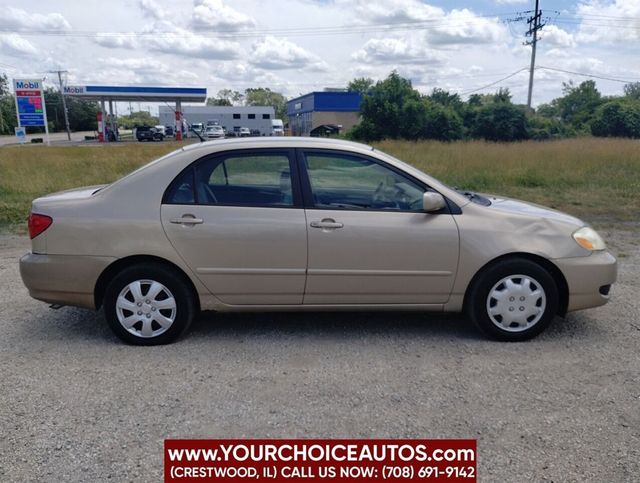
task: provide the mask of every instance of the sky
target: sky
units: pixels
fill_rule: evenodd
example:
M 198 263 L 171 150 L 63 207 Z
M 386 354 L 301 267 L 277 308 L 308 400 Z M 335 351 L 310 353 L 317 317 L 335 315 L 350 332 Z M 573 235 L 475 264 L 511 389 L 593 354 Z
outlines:
M 525 45 L 526 20 L 535 2 L 528 0 L 455 0 L 451 1 L 387 0 L 149 0 L 16 1 L 0 0 L 0 71 L 11 77 L 47 77 L 47 83 L 58 79 L 47 71 L 65 69 L 68 85 L 150 85 L 206 87 L 210 96 L 222 89 L 243 90 L 250 87 L 268 87 L 290 98 L 315 90 L 345 87 L 348 81 L 356 77 L 384 78 L 393 70 L 410 79 L 418 90 L 426 94 L 436 87 L 467 96 L 472 92 L 489 93 L 508 86 L 515 102 L 526 103 L 531 46 Z M 640 81 L 640 0 L 539 0 L 545 24 L 539 35 L 533 104 L 538 105 L 561 95 L 563 82 L 580 82 L 592 75 L 603 95 L 621 94 L 625 81 Z

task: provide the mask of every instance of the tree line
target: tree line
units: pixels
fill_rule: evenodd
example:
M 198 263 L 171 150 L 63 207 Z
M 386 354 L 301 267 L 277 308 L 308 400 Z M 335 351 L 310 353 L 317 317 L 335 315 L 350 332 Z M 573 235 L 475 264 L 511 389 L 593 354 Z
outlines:
M 509 89 L 500 89 L 492 94 L 473 94 L 465 101 L 457 94 L 436 88 L 425 96 L 413 88 L 411 82 L 394 71 L 386 79 L 376 82 L 368 78 L 356 78 L 349 83 L 347 90 L 362 93 L 363 99 L 360 110 L 362 121 L 348 133 L 348 137 L 358 140 L 373 141 L 386 138 L 415 140 L 430 139 L 449 141 L 464 139 L 483 139 L 491 141 L 517 141 L 529 139 L 541 140 L 590 135 L 606 137 L 623 137 L 640 138 L 640 82 L 624 85 L 624 96 L 603 96 L 598 90 L 594 81 L 588 80 L 577 85 L 572 82 L 563 83 L 562 95 L 549 103 L 541 105 L 534 111 L 528 111 L 525 105 L 514 104 Z
M 386 79 L 376 82 L 368 78 L 352 79 L 346 90 L 360 92 L 364 97 L 360 108 L 361 122 L 348 133 L 348 137 L 358 140 L 373 141 L 385 138 L 414 140 L 427 139 L 450 141 L 465 139 L 484 139 L 492 141 L 516 141 L 528 139 L 541 140 L 590 135 L 606 137 L 623 137 L 640 138 L 640 82 L 625 85 L 623 96 L 603 96 L 598 90 L 594 81 L 588 80 L 579 84 L 563 83 L 562 96 L 529 112 L 525 106 L 513 103 L 509 89 L 501 89 L 491 94 L 473 94 L 465 101 L 457 94 L 436 87 L 426 96 L 414 89 L 411 82 L 394 71 Z M 245 89 L 244 93 L 225 88 L 206 100 L 207 105 L 227 106 L 238 105 L 256 106 L 261 105 L 274 106 L 277 118 L 287 121 L 286 97 L 280 93 L 262 87 Z M 99 108 L 98 102 L 66 97 L 70 126 L 73 131 L 97 130 L 96 116 Z M 14 97 L 10 90 L 7 74 L 0 74 L 0 134 L 13 134 L 17 123 Z M 56 88 L 46 88 L 45 101 L 50 131 L 61 131 L 65 129 L 61 94 Z M 137 125 L 156 125 L 159 119 L 144 111 L 118 116 L 119 125 L 124 128 L 131 128 Z

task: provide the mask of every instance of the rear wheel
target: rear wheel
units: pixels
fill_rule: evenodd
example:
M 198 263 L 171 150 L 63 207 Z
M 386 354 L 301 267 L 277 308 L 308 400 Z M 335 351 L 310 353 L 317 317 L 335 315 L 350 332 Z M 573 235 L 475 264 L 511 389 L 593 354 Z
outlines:
M 553 278 L 544 268 L 532 261 L 525 259 L 516 258 L 500 262 L 485 269 L 473 283 L 467 301 L 467 309 L 470 317 L 483 332 L 494 339 L 509 341 L 523 341 L 534 337 L 540 333 L 551 323 L 557 312 L 559 299 L 557 286 Z
M 138 345 L 153 345 L 170 343 L 180 337 L 189 327 L 195 315 L 196 309 L 195 297 L 191 289 L 180 275 L 161 265 L 145 264 L 130 267 L 122 271 L 114 278 L 106 289 L 104 303 L 106 319 L 114 333 L 125 342 Z

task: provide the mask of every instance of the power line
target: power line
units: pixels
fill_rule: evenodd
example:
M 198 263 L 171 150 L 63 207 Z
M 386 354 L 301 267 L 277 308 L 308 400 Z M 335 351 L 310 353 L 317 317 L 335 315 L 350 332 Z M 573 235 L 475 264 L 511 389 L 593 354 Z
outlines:
M 385 31 L 404 30 L 426 30 L 446 26 L 462 26 L 476 23 L 482 19 L 491 18 L 498 18 L 511 15 L 515 12 L 494 14 L 478 15 L 468 19 L 448 19 L 444 18 L 398 23 L 376 23 L 343 25 L 339 26 L 285 28 L 277 29 L 255 29 L 240 31 L 229 29 L 217 29 L 213 31 L 202 29 L 186 30 L 206 37 L 223 38 L 243 38 L 267 35 L 324 35 L 368 33 L 372 31 L 379 32 L 380 28 Z M 145 37 L 149 36 L 160 37 L 182 35 L 181 31 L 167 30 L 156 30 L 127 32 L 123 31 L 101 32 L 82 30 L 36 30 L 0 29 L 4 33 L 16 33 L 27 36 L 92 37 Z
M 460 95 L 465 95 L 480 91 L 496 85 L 528 69 L 527 67 L 524 67 L 504 77 L 489 84 L 467 91 L 461 93 Z
M 554 71 L 570 74 L 599 79 L 628 84 L 634 82 L 638 82 L 640 79 L 632 80 L 616 78 L 601 75 L 585 73 L 567 70 L 559 68 L 550 67 L 542 66 L 538 66 L 537 69 L 541 69 L 545 70 Z

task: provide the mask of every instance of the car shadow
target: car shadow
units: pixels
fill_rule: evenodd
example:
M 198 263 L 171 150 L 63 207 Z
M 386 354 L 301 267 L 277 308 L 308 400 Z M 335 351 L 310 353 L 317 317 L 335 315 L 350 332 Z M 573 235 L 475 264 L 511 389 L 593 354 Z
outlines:
M 412 339 L 438 340 L 487 341 L 469 319 L 461 314 L 414 312 L 369 311 L 365 312 L 272 312 L 250 313 L 223 313 L 207 311 L 200 314 L 193 323 L 188 333 L 182 338 L 182 343 L 211 339 L 255 338 L 284 336 L 302 338 L 306 337 L 333 338 L 342 340 L 357 339 L 367 336 L 388 337 L 408 337 Z M 102 312 L 70 307 L 65 307 L 59 310 L 42 309 L 29 312 L 32 317 L 30 322 L 24 326 L 23 337 L 34 339 L 77 341 L 93 341 L 99 343 L 111 343 L 119 341 L 108 327 Z M 565 319 L 557 318 L 552 324 L 538 339 L 570 339 L 587 337 L 600 329 L 581 314 L 575 315 L 571 314 Z
M 286 312 L 232 313 L 203 312 L 193 324 L 190 333 L 195 337 L 218 337 L 238 335 L 255 336 L 282 334 L 300 336 L 339 336 L 343 338 L 359 338 L 363 335 L 386 335 L 391 334 L 427 338 L 440 338 L 481 339 L 482 337 L 470 321 L 460 314 L 452 314 L 416 312 L 368 312 Z

